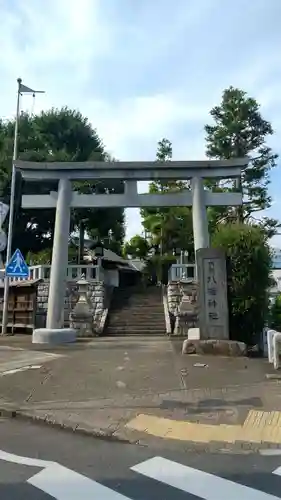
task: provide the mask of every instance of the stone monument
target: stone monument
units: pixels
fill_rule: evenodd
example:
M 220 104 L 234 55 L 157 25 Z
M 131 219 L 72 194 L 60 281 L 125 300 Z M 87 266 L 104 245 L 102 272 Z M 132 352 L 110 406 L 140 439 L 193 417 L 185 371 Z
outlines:
M 228 313 L 227 290 L 226 260 L 224 252 L 220 249 L 208 248 L 197 249 L 196 256 L 197 272 L 199 287 L 198 303 L 199 307 L 199 317 L 200 339 L 205 340 L 210 339 L 229 340 L 229 318 Z

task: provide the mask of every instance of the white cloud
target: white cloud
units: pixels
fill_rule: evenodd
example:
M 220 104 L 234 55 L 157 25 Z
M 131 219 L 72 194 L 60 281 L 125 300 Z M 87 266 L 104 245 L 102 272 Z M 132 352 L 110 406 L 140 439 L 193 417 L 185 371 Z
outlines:
M 140 141 L 143 143 L 152 141 L 155 149 L 158 140 L 164 136 L 171 134 L 172 128 L 183 122 L 191 124 L 195 127 L 207 116 L 206 109 L 190 102 L 182 102 L 181 96 L 166 93 L 147 96 L 137 96 L 133 98 L 124 99 L 114 105 L 101 101 L 94 100 L 89 102 L 88 111 L 90 115 L 95 117 L 95 123 L 98 123 L 98 130 L 111 150 L 113 152 L 123 159 L 137 159 L 134 154 L 130 145 L 130 141 Z M 145 149 L 142 154 L 148 159 Z

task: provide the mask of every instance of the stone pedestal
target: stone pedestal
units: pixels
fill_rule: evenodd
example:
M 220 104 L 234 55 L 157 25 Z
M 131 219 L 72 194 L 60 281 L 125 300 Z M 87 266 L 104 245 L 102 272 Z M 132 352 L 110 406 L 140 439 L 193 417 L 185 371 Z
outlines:
M 178 309 L 182 296 L 178 280 L 173 282 L 168 283 L 167 293 L 168 305 L 169 312 L 172 316 L 176 316 Z
M 93 308 L 93 327 L 96 334 L 102 333 L 100 330 L 101 321 L 103 313 L 104 313 L 106 296 L 104 283 L 101 281 L 95 281 L 92 288 L 91 296 L 90 300 Z
M 40 328 L 33 331 L 32 339 L 32 343 L 37 344 L 44 344 L 52 346 L 53 345 L 61 345 L 67 343 L 72 343 L 76 341 L 76 330 L 70 328 L 54 329 L 44 328 Z
M 188 330 L 197 326 L 198 320 L 198 315 L 197 296 L 198 288 L 197 283 L 192 280 L 182 279 L 179 285 L 180 290 L 182 294 L 182 299 L 177 311 L 176 318 L 175 329 L 174 331 L 175 335 L 188 336 Z
M 89 284 L 83 276 L 77 283 L 78 287 L 78 300 L 73 310 L 70 314 L 69 318 L 70 322 L 70 328 L 77 330 L 77 337 L 87 337 L 93 335 L 93 310 L 90 302 L 88 298 L 88 290 Z
M 247 347 L 245 343 L 236 341 L 222 340 L 213 339 L 203 340 L 193 340 L 187 339 L 183 341 L 182 354 L 214 355 L 234 357 L 243 357 L 247 355 Z

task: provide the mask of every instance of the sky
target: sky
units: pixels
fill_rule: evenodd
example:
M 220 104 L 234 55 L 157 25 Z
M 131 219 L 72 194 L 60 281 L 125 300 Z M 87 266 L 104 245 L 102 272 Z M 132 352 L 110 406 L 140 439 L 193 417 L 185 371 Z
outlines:
M 281 29 L 281 0 L 86 0 L 0 0 L 0 117 L 9 118 L 15 115 L 16 79 L 21 76 L 24 84 L 34 89 L 47 91 L 44 95 L 38 95 L 33 103 L 32 96 L 23 96 L 22 108 L 34 113 L 53 107 L 67 106 L 81 111 L 90 121 L 102 139 L 108 152 L 120 160 L 154 160 L 158 141 L 165 137 L 172 141 L 174 160 L 197 160 L 205 158 L 205 140 L 204 125 L 211 122 L 209 110 L 220 102 L 222 91 L 231 85 L 243 89 L 260 103 L 263 117 L 271 122 L 275 132 L 269 143 L 276 153 L 281 153 Z M 281 219 L 281 163 L 272 173 L 270 191 L 273 201 L 272 208 L 261 214 Z M 126 213 L 127 239 L 142 230 L 138 209 L 129 209 Z M 281 247 L 281 235 L 273 238 L 272 244 Z M 147 191 L 146 184 L 140 186 L 140 190 Z

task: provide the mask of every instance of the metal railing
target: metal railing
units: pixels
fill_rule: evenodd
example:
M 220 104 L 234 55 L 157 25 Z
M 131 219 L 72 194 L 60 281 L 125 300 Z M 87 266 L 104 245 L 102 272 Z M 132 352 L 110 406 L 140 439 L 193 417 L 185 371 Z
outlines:
M 178 281 L 182 279 L 183 277 L 188 278 L 196 279 L 196 265 L 194 264 L 172 264 L 172 265 L 169 271 L 169 281 Z
M 87 280 L 91 280 L 96 279 L 98 274 L 97 270 L 98 266 L 96 265 L 68 265 L 67 270 L 67 281 L 78 280 L 83 274 Z M 50 279 L 51 265 L 37 265 L 29 267 L 29 275 L 28 279 L 31 280 L 43 279 L 47 281 Z M 9 279 L 12 282 L 25 280 L 26 278 L 17 277 L 13 277 Z M 0 279 L 2 281 L 4 281 L 4 270 L 0 270 L 2 275 Z M 102 272 L 101 268 L 99 272 Z

